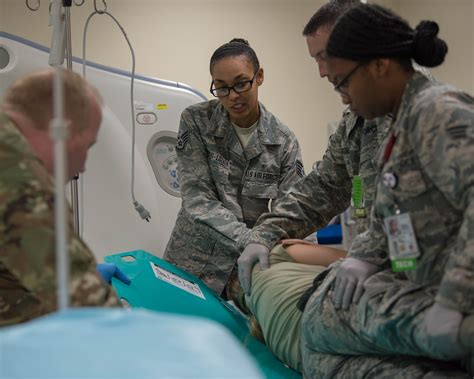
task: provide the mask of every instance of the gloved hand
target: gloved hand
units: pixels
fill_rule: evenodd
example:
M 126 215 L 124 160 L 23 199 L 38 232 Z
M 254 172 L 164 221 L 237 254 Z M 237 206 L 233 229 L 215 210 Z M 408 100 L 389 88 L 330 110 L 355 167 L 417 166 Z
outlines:
M 421 325 L 421 331 L 426 334 L 429 340 L 430 350 L 433 349 L 436 354 L 443 358 L 452 360 L 460 358 L 467 353 L 461 346 L 458 339 L 459 331 L 463 317 L 462 313 L 457 310 L 447 307 L 439 303 L 435 302 L 427 311 L 424 319 Z
M 115 264 L 105 263 L 98 263 L 96 267 L 97 270 L 100 275 L 104 281 L 110 284 L 111 282 L 112 277 L 115 277 L 127 285 L 131 283 L 131 281 Z
M 363 286 L 366 279 L 382 269 L 381 267 L 358 259 L 349 257 L 344 260 L 339 267 L 335 283 L 334 297 L 333 299 L 336 309 L 342 308 L 344 309 L 348 309 L 353 299 L 356 304 L 358 302 L 363 292 L 364 288 Z
M 265 246 L 261 244 L 255 243 L 251 243 L 247 245 L 237 261 L 238 265 L 239 281 L 240 279 L 241 287 L 248 296 L 250 294 L 251 282 L 251 277 L 253 266 L 256 262 L 258 260 L 260 264 L 260 268 L 263 270 L 267 269 L 269 265 L 268 263 L 269 249 Z

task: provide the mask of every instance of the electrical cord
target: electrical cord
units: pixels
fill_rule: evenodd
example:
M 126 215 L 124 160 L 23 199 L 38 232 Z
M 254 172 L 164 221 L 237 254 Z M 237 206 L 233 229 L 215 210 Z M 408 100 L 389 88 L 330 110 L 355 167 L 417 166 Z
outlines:
M 151 215 L 149 211 L 140 203 L 136 200 L 134 192 L 135 170 L 135 133 L 136 127 L 135 123 L 134 100 L 134 90 L 135 68 L 135 56 L 133 48 L 123 27 L 115 17 L 107 11 L 107 6 L 104 0 L 103 0 L 104 6 L 104 10 L 98 10 L 96 6 L 96 1 L 94 0 L 95 11 L 89 15 L 86 21 L 83 36 L 83 56 L 82 60 L 83 76 L 85 79 L 86 47 L 86 38 L 88 25 L 93 16 L 105 14 L 112 18 L 123 34 L 131 52 L 132 62 L 132 69 L 130 93 L 130 97 L 132 121 L 132 133 L 131 176 L 131 196 L 135 210 L 139 213 L 140 217 L 148 222 L 150 221 Z

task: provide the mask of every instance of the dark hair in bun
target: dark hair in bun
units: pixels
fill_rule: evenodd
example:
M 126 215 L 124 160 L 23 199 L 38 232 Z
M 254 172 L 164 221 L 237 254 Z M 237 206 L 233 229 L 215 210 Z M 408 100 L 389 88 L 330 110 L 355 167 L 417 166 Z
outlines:
M 224 58 L 230 57 L 234 57 L 243 55 L 247 57 L 254 67 L 255 72 L 260 68 L 259 61 L 255 52 L 250 46 L 247 40 L 240 38 L 235 38 L 228 42 L 224 44 L 217 48 L 211 57 L 210 62 L 210 71 L 212 75 L 212 70 L 215 63 Z
M 410 27 L 407 21 L 386 8 L 373 4 L 361 4 L 350 9 L 338 20 L 331 33 L 326 50 L 328 55 L 353 60 L 368 60 L 376 58 L 395 58 L 408 61 L 412 59 L 417 63 L 423 66 L 432 67 L 438 66 L 443 62 L 448 50 L 446 43 L 437 37 L 439 28 L 435 21 L 422 21 L 415 30 Z

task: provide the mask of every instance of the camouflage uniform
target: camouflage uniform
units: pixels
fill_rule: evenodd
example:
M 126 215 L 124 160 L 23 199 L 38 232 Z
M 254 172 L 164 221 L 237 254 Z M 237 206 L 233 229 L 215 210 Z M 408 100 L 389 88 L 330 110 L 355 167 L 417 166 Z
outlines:
M 252 242 L 266 245 L 270 250 L 281 238 L 302 238 L 326 225 L 332 218 L 347 209 L 351 203 L 352 179 L 355 175 L 360 175 L 363 182 L 365 195 L 364 208 L 368 216 L 372 205 L 375 189 L 376 171 L 375 156 L 386 135 L 387 128 L 390 122 L 390 117 L 382 118 L 372 121 L 367 121 L 349 111 L 345 111 L 342 119 L 335 133 L 330 137 L 328 146 L 322 160 L 318 163 L 316 168 L 292 187 L 291 191 L 273 208 L 271 213 L 264 214 L 259 219 L 251 234 L 241 240 L 242 248 Z M 356 224 L 356 233 L 360 233 L 368 228 L 368 217 L 355 218 Z
M 261 104 L 259 123 L 247 146 L 243 148 L 229 120 L 227 112 L 217 99 L 188 107 L 182 113 L 177 147 L 178 167 L 182 204 L 176 223 L 164 255 L 164 259 L 199 277 L 218 294 L 222 293 L 239 255 L 238 242 L 250 231 L 259 216 L 269 210 L 269 200 L 272 200 L 272 206 L 278 203 L 284 192 L 304 174 L 299 145 L 293 133 Z
M 55 262 L 54 209 L 54 191 L 52 179 L 17 128 L 4 116 L 0 114 L 0 301 L 0 326 L 18 323 L 52 312 L 57 309 L 57 302 Z M 73 235 L 70 227 L 70 259 L 71 263 L 70 296 L 71 306 L 117 306 L 119 302 L 112 288 L 101 280 L 96 271 L 96 262 L 90 251 L 78 237 Z
M 472 314 L 474 310 L 474 193 L 473 189 L 474 177 L 474 98 L 451 87 L 430 82 L 423 75 L 415 74 L 406 87 L 397 117 L 390 130 L 398 136 L 386 164 L 382 153 L 377 160 L 381 179 L 385 173 L 396 177 L 395 185 L 378 180 L 376 197 L 369 230 L 356 238 L 349 253 L 353 257 L 384 267 L 389 267 L 387 240 L 382 226 L 384 217 L 395 215 L 397 211 L 410 214 L 420 253 L 416 270 L 395 274 L 388 268 L 370 277 L 364 284 L 365 291 L 359 303 L 348 310 L 335 310 L 332 300 L 332 285 L 338 269 L 337 264 L 321 283 L 306 305 L 302 322 L 302 344 L 304 368 L 308 376 L 332 377 L 356 367 L 361 376 L 370 369 L 369 364 L 352 364 L 355 355 L 374 354 L 387 355 L 402 354 L 448 360 L 445 352 L 430 344 L 419 328 L 426 310 L 436 301 L 447 307 L 456 309 L 464 314 Z

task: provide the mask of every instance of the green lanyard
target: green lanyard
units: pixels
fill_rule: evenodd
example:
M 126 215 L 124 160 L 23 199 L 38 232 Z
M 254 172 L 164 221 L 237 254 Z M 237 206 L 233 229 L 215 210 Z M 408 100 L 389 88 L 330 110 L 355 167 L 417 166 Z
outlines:
M 366 217 L 366 212 L 364 206 L 364 188 L 362 179 L 360 175 L 354 175 L 352 179 L 352 203 L 354 210 L 354 215 L 359 218 Z

